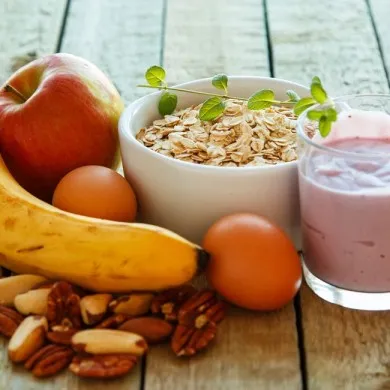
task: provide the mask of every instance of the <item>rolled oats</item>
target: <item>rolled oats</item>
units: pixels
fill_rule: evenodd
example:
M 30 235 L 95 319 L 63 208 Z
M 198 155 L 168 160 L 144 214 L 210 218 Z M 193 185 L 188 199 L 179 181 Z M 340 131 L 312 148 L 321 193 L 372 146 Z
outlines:
M 259 166 L 293 161 L 297 159 L 296 142 L 296 117 L 291 108 L 276 106 L 257 111 L 248 110 L 246 102 L 234 100 L 227 100 L 224 113 L 214 121 L 206 122 L 199 120 L 199 112 L 201 105 L 193 106 L 175 112 L 171 115 L 167 115 L 162 119 L 155 120 L 151 126 L 140 129 L 136 137 L 138 141 L 156 152 L 169 157 L 198 164 L 228 167 Z

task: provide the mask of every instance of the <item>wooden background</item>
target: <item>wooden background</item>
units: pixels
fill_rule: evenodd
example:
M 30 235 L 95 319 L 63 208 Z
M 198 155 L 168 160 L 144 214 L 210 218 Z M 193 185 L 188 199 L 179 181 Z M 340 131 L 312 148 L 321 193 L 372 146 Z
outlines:
M 145 69 L 154 64 L 164 65 L 170 83 L 182 82 L 223 72 L 233 75 L 257 75 L 284 78 L 308 85 L 313 75 L 318 75 L 332 95 L 362 92 L 389 93 L 390 41 L 390 0 L 143 0 L 0 0 L 0 84 L 4 81 L 24 59 L 61 51 L 85 57 L 105 71 L 114 82 L 127 103 L 148 92 L 134 87 L 142 81 Z M 216 343 L 204 354 L 190 360 L 175 358 L 167 347 L 155 348 L 132 374 L 123 379 L 104 383 L 104 389 L 187 390 L 324 389 L 361 390 L 390 389 L 390 314 L 361 312 L 341 308 L 324 302 L 303 287 L 296 301 L 277 313 L 259 314 L 233 309 L 223 324 Z M 28 373 L 9 364 L 4 345 L 0 347 L 0 390 L 94 390 L 103 388 L 102 382 L 81 380 L 69 374 L 42 381 L 34 380 Z

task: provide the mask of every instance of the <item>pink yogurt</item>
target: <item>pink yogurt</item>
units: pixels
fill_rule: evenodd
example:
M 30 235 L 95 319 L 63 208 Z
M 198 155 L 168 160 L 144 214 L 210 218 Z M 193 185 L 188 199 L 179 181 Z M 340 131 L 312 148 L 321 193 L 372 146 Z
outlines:
M 340 114 L 328 137 L 315 136 L 313 141 L 329 148 L 337 149 L 340 153 L 309 146 L 299 164 L 299 176 L 303 245 L 306 265 L 312 273 L 325 282 L 350 290 L 369 292 L 390 292 L 390 116 L 384 113 L 352 110 Z

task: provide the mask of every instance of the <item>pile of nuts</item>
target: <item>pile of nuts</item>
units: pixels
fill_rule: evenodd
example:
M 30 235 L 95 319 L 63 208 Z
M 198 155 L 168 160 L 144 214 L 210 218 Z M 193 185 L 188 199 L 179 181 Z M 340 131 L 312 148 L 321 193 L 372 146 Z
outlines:
M 0 279 L 0 334 L 9 338 L 8 351 L 9 360 L 17 364 L 21 364 L 36 377 L 47 377 L 55 375 L 67 367 L 74 374 L 81 377 L 98 378 L 115 378 L 127 374 L 136 364 L 140 357 L 146 353 L 151 345 L 168 341 L 174 353 L 178 356 L 191 356 L 206 348 L 216 335 L 218 323 L 225 317 L 225 304 L 218 299 L 215 292 L 207 289 L 200 291 L 189 285 L 179 287 L 157 293 L 133 293 L 121 296 L 89 293 L 65 281 L 50 281 L 42 277 L 33 275 L 15 275 Z
M 273 106 L 262 110 L 254 111 L 248 109 L 246 102 L 227 99 L 224 113 L 212 121 L 200 121 L 199 116 L 201 105 L 193 106 L 175 112 L 171 115 L 165 115 L 163 119 L 156 119 L 150 127 L 140 129 L 136 136 L 137 140 L 147 147 L 159 153 L 179 160 L 198 164 L 228 167 L 259 166 L 289 162 L 297 159 L 296 124 L 296 116 L 291 108 L 280 106 Z

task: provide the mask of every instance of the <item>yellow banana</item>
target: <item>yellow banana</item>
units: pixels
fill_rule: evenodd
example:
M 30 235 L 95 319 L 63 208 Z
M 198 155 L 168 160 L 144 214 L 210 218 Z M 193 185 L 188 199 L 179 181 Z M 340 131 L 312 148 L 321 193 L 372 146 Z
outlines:
M 201 248 L 170 231 L 159 227 L 137 223 L 120 223 L 80 216 L 62 211 L 37 199 L 22 188 L 11 175 L 0 156 L 0 265 L 18 273 L 37 274 L 48 278 L 66 280 L 88 289 L 99 292 L 126 292 L 134 290 L 159 290 L 179 285 L 190 281 L 207 259 L 207 255 Z

